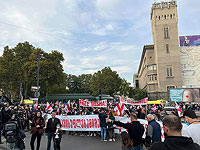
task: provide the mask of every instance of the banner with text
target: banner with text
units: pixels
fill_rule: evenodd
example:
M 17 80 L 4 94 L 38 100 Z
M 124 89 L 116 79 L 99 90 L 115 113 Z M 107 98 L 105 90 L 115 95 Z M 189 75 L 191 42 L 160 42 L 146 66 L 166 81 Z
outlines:
M 107 107 L 107 100 L 102 100 L 92 101 L 86 100 L 88 99 L 83 100 L 79 99 L 79 106 L 88 107 Z
M 55 117 L 59 118 L 62 125 L 62 130 L 71 131 L 100 131 L 100 121 L 98 115 L 70 115 L 66 116 L 58 115 Z M 115 117 L 115 120 L 118 121 L 125 123 L 129 123 L 131 122 L 130 118 L 124 117 Z M 148 124 L 147 120 L 142 119 L 138 119 L 142 125 L 143 125 L 145 129 L 145 133 L 144 133 L 143 137 L 145 137 L 146 131 L 146 127 L 147 129 Z M 115 131 L 115 133 L 119 134 L 124 131 L 126 131 L 127 130 L 118 126 L 116 126 Z M 160 125 L 161 126 L 162 138 L 164 138 L 164 135 L 163 126 L 161 122 L 158 122 Z M 52 115 L 48 114 L 48 118 L 51 118 L 51 116 Z
M 120 97 L 120 103 L 134 105 L 147 105 L 148 98 L 145 98 L 141 100 L 137 101 L 136 101 L 133 99 L 126 99 L 122 97 Z

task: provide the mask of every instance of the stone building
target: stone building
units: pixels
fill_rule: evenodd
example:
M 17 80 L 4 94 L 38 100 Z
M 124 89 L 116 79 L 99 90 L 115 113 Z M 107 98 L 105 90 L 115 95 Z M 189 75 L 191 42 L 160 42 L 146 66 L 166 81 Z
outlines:
M 137 75 L 139 83 L 139 88 L 147 90 L 148 97 L 152 100 L 161 99 L 168 99 L 168 88 L 182 88 L 182 76 L 180 56 L 179 38 L 178 33 L 178 22 L 177 5 L 176 1 L 173 0 L 169 2 L 161 2 L 152 4 L 151 13 L 152 34 L 153 36 L 153 45 L 146 45 L 144 46 Z

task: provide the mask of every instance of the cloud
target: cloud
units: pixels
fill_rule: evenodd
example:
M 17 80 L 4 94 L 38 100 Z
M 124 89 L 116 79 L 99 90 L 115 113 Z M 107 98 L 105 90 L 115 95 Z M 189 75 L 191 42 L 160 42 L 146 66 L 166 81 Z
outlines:
M 11 0 L 1 1 L 0 10 L 1 8 L 0 19 L 0 56 L 2 53 L 3 47 L 7 45 L 13 47 L 20 42 L 28 41 L 36 47 L 39 47 L 48 52 L 55 49 L 60 51 L 63 53 L 65 60 L 62 64 L 66 73 L 76 74 L 89 73 L 93 73 L 109 65 L 114 70 L 118 71 L 123 78 L 125 78 L 132 83 L 132 76 L 137 71 L 142 51 L 144 45 L 153 43 L 151 29 L 150 12 L 152 4 L 155 0 L 123 0 L 62 0 L 58 1 L 52 0 L 19 0 L 15 1 Z M 200 3 L 198 0 L 186 0 L 182 1 L 178 1 L 179 29 L 179 33 L 182 35 L 198 35 L 200 20 L 198 20 L 200 11 L 199 7 Z

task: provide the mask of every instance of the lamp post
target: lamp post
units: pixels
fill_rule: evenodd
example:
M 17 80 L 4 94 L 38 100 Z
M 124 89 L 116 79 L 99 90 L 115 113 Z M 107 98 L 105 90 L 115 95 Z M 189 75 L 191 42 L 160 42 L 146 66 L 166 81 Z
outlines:
M 40 63 L 40 53 L 38 53 L 38 65 L 37 78 L 37 87 L 36 98 L 40 97 L 39 96 L 39 77 Z

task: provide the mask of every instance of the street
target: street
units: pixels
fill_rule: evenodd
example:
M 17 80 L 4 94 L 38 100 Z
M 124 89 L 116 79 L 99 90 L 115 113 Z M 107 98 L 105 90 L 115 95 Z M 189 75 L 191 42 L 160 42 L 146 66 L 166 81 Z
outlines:
M 63 135 L 61 145 L 61 149 L 64 150 L 69 150 L 67 149 L 76 150 L 105 150 L 109 149 L 112 150 L 112 149 L 116 150 L 120 150 L 121 148 L 121 141 L 119 138 L 114 142 L 101 142 L 100 137 L 94 137 L 86 136 L 82 137 L 78 135 L 73 135 L 75 136 L 69 135 L 67 133 Z M 40 150 L 46 150 L 47 148 L 47 140 L 45 136 L 43 136 L 41 142 Z M 26 146 L 26 150 L 31 150 L 30 145 L 30 140 L 31 136 L 28 132 L 26 139 L 25 138 Z M 5 145 L 4 143 L 4 145 L 0 145 L 0 149 L 2 150 L 6 150 Z M 52 143 L 51 149 L 53 150 L 53 145 Z M 35 142 L 35 147 L 36 145 L 36 140 Z

